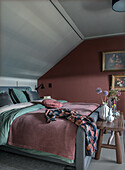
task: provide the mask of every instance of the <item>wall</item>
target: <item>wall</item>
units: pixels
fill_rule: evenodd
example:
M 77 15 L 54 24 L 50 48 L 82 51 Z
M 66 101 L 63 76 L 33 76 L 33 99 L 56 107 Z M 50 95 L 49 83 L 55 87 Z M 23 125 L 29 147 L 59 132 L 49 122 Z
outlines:
M 6 77 L 0 77 L 0 86 L 29 86 L 33 89 L 31 90 L 35 90 L 35 88 L 37 85 L 37 80 L 31 79 L 24 79 L 20 78 Z
M 100 38 L 96 39 L 86 40 L 82 43 L 76 48 L 68 55 L 55 66 L 47 73 L 43 76 L 39 78 L 38 83 L 38 84 L 42 83 L 45 85 L 45 89 L 39 89 L 39 94 L 42 96 L 46 95 L 50 95 L 54 98 L 59 99 L 65 99 L 69 101 L 73 101 L 94 102 L 101 103 L 100 97 L 96 93 L 96 87 L 100 87 L 104 90 L 109 90 L 111 82 L 111 76 L 114 74 L 125 74 L 125 71 L 119 72 L 102 72 L 101 70 L 102 60 L 101 62 L 102 56 L 102 52 L 105 51 L 121 50 L 125 50 L 125 35 L 123 36 L 119 36 Z M 125 115 L 125 92 L 122 92 L 122 95 L 120 96 L 120 100 L 118 104 L 118 109 L 120 109 L 124 114 Z M 52 88 L 48 88 L 48 83 L 52 83 Z

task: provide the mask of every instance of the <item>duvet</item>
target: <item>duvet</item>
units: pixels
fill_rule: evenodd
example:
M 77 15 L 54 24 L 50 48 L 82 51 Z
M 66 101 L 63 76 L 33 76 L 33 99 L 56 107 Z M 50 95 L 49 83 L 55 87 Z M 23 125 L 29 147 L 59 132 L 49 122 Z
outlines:
M 6 145 L 6 144 L 17 147 L 22 148 L 39 151 L 45 153 L 49 153 L 53 155 L 57 155 L 58 157 L 63 158 L 68 162 L 73 162 L 75 158 L 75 148 L 76 138 L 77 126 L 71 122 L 67 120 L 63 119 L 57 119 L 56 121 L 49 123 L 48 124 L 45 117 L 45 113 L 46 109 L 42 104 L 35 104 L 29 103 L 27 104 L 22 104 L 24 105 L 17 104 L 17 106 L 5 108 L 0 110 L 0 145 Z M 70 103 L 66 102 L 68 103 L 63 103 L 63 107 L 66 108 L 78 111 L 80 114 L 84 115 L 88 115 L 92 113 L 98 106 L 98 104 L 92 103 L 94 104 L 84 103 Z

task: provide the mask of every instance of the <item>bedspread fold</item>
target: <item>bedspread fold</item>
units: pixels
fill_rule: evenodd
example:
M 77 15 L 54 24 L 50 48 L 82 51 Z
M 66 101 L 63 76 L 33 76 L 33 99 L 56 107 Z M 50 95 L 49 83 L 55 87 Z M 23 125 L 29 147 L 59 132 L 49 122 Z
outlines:
M 7 143 L 9 133 L 10 127 L 13 121 L 20 116 L 29 112 L 37 110 L 42 108 L 46 108 L 40 104 L 36 104 L 38 105 L 29 106 L 24 108 L 12 109 L 8 111 L 2 112 L 0 115 L 0 145 L 3 145 Z

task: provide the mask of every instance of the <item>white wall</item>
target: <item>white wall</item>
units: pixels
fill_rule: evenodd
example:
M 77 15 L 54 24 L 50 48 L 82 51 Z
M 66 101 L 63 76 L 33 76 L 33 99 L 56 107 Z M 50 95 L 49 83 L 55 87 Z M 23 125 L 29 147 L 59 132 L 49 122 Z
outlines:
M 31 79 L 23 79 L 19 78 L 7 77 L 0 77 L 0 86 L 29 86 L 33 89 L 31 90 L 35 90 L 35 88 L 37 85 L 37 80 Z

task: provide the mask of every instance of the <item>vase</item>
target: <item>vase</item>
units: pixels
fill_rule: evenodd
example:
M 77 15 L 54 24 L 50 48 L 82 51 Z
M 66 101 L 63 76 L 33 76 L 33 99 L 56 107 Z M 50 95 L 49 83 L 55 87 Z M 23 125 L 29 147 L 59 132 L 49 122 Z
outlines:
M 104 120 L 106 120 L 107 117 L 109 112 L 109 108 L 106 103 L 103 103 L 100 109 L 100 112 L 99 117 Z
M 107 118 L 106 117 L 107 122 L 112 122 L 114 119 L 113 115 L 112 108 L 109 108 L 109 112 Z

